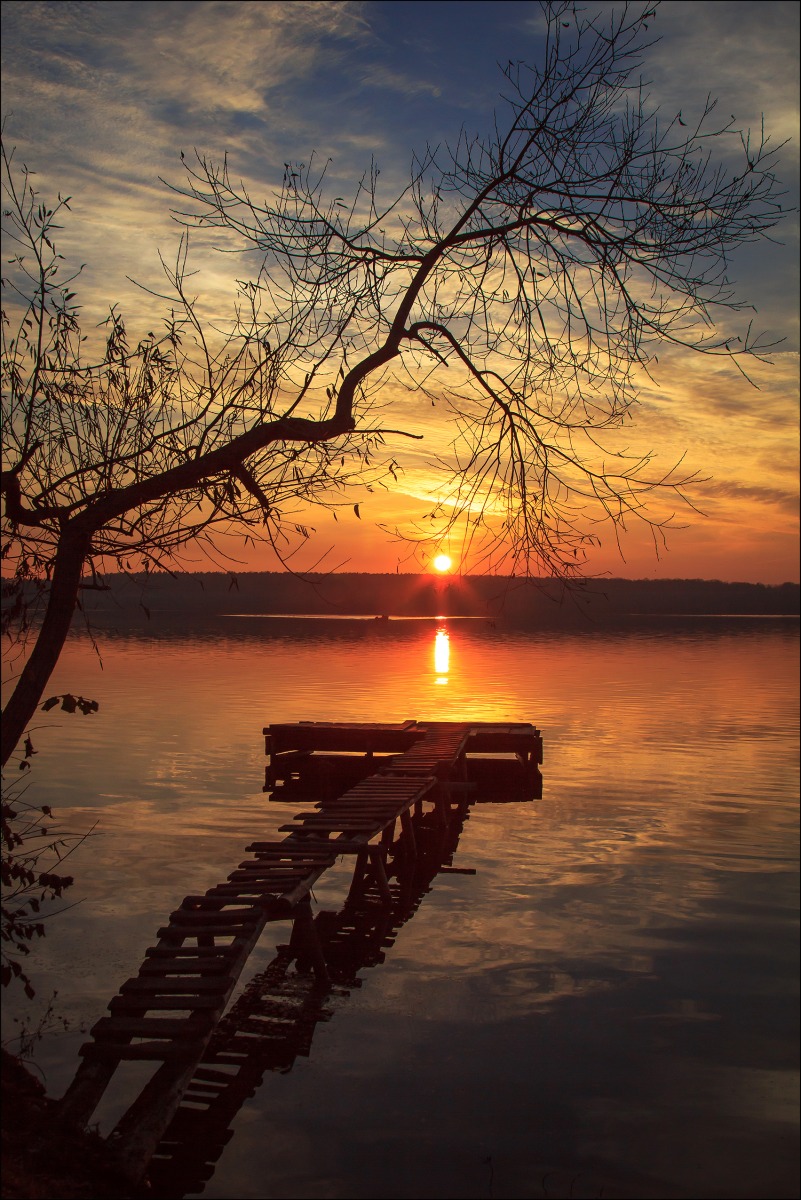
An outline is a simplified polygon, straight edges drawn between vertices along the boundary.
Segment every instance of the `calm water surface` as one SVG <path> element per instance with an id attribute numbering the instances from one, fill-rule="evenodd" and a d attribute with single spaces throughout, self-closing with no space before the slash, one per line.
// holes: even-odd
<path id="1" fill-rule="evenodd" d="M 270 837 L 298 807 L 266 802 L 261 727 L 274 720 L 529 720 L 544 730 L 544 789 L 541 802 L 473 805 L 453 861 L 476 874 L 441 874 L 380 965 L 362 972 L 363 987 L 331 997 L 332 1018 L 313 1031 L 311 1050 L 286 1074 L 271 1073 L 233 1117 L 233 1135 L 202 1194 L 220 1198 L 571 1197 L 788 1197 L 797 1195 L 798 627 L 796 622 L 744 620 L 650 624 L 576 634 L 506 631 L 475 622 L 321 622 L 229 617 L 195 631 L 100 635 L 102 665 L 85 636 L 71 641 L 50 688 L 99 699 L 99 715 L 41 715 L 30 798 L 54 806 L 64 829 L 98 829 L 70 858 L 79 906 L 52 922 L 31 966 L 41 997 L 58 990 L 56 1009 L 72 1026 L 43 1040 L 35 1053 L 54 1096 L 64 1092 L 78 1064 L 78 1048 L 180 899 L 223 881 L 253 837 Z M 315 887 L 315 908 L 337 911 L 344 897 L 344 872 L 333 871 Z M 269 925 L 244 978 L 268 965 L 288 926 Z M 106 1132 L 131 1098 L 118 1088 L 98 1112 Z M 6 1003 L 6 1029 L 20 1010 Z"/>

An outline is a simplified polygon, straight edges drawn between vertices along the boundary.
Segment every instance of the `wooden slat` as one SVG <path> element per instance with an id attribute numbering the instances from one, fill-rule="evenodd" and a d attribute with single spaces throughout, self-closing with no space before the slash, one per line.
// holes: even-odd
<path id="1" fill-rule="evenodd" d="M 196 938 L 200 936 L 215 937 L 236 937 L 242 932 L 235 927 L 210 925 L 206 927 L 194 927 L 190 925 L 179 926 L 171 925 L 157 929 L 157 937 L 162 940 L 178 942 Z"/>
<path id="2" fill-rule="evenodd" d="M 113 1013 L 140 1014 L 151 1009 L 168 1011 L 193 1010 L 222 1010 L 224 1006 L 224 994 L 212 995 L 181 995 L 161 996 L 128 994 L 124 996 L 116 996 L 109 1003 L 108 1008 Z"/>
<path id="3" fill-rule="evenodd" d="M 260 876 L 278 879 L 284 878 L 289 879 L 302 877 L 321 866 L 327 866 L 331 857 L 329 853 L 322 859 L 311 860 L 305 863 L 301 862 L 297 867 L 282 869 L 277 868 L 274 864 L 268 861 L 254 860 L 248 864 L 239 867 L 227 877 L 229 881 L 236 878 Z"/>
<path id="4" fill-rule="evenodd" d="M 260 919 L 260 915 L 254 908 L 247 912 L 227 913 L 211 906 L 206 910 L 187 910 L 179 909 L 170 914 L 170 922 L 178 926 L 198 927 L 198 929 L 205 924 L 228 931 L 254 923 Z"/>
<path id="5" fill-rule="evenodd" d="M 135 977 L 126 981 L 120 988 L 120 993 L 141 993 L 153 995 L 184 992 L 201 994 L 211 992 L 224 992 L 230 984 L 229 977 L 213 978 L 202 977 L 183 980 L 179 978 L 169 977 L 162 978 L 154 977 Z"/>
<path id="6" fill-rule="evenodd" d="M 96 1058 L 108 1061 L 164 1061 L 187 1058 L 192 1056 L 191 1042 L 153 1042 L 132 1044 L 116 1043 L 104 1041 L 87 1043 L 78 1051 L 83 1058 Z"/>
<path id="7" fill-rule="evenodd" d="M 171 960 L 178 960 L 182 958 L 209 958 L 223 961 L 235 958 L 239 951 L 236 947 L 189 947 L 157 946 L 148 948 L 145 953 L 147 959 L 156 958 L 167 958 Z"/>
<path id="8" fill-rule="evenodd" d="M 313 827 L 315 832 L 335 832 L 339 831 L 348 832 L 378 832 L 381 827 L 374 822 L 369 822 L 362 826 L 357 818 L 345 821 L 323 822 L 316 823 Z M 293 831 L 297 829 L 297 825 L 288 824 L 280 827 L 280 831 Z"/>
<path id="9" fill-rule="evenodd" d="M 225 1084 L 230 1084 L 236 1080 L 236 1074 L 224 1072 L 207 1067 L 198 1067 L 192 1079 Z"/>
<path id="10" fill-rule="evenodd" d="M 393 815 L 398 816 L 407 806 L 400 806 L 395 802 L 380 810 L 369 806 L 351 807 L 342 810 L 332 807 L 325 807 L 315 811 L 306 811 L 294 814 L 292 820 L 312 823 L 322 820 L 338 820 L 358 818 L 368 819 L 373 818 L 380 821 Z"/>
<path id="11" fill-rule="evenodd" d="M 337 855 L 347 855 L 357 853 L 365 847 L 370 839 L 360 838 L 342 838 L 333 839 L 330 844 L 336 851 Z"/>
<path id="12" fill-rule="evenodd" d="M 90 1031 L 92 1036 L 99 1039 L 121 1039 L 127 1037 L 179 1038 L 196 1038 L 203 1035 L 212 1023 L 211 1015 L 202 1014 L 203 1020 L 196 1016 L 182 1020 L 178 1019 L 153 1018 L 143 1017 L 139 1018 L 116 1016 L 101 1018 Z"/>
<path id="13" fill-rule="evenodd" d="M 229 964 L 224 960 L 216 960 L 212 958 L 196 958 L 182 957 L 178 959 L 167 959 L 147 960 L 139 967 L 140 975 L 162 975 L 198 973 L 203 974 L 220 974 L 227 971 Z"/>
<path id="14" fill-rule="evenodd" d="M 239 896 L 243 902 L 250 898 L 257 900 L 262 897 L 275 896 L 280 896 L 290 891 L 308 877 L 304 875 L 291 879 L 277 880 L 265 879 L 255 876 L 243 879 L 233 880 L 226 884 L 218 885 L 214 890 L 214 894 L 223 897 L 229 897 L 233 903 Z"/>
<path id="15" fill-rule="evenodd" d="M 308 848 L 297 842 L 286 840 L 282 842 L 272 842 L 254 841 L 245 848 L 246 852 L 277 852 L 277 857 L 289 859 L 296 857 L 307 858 L 309 853 Z"/>
<path id="16" fill-rule="evenodd" d="M 280 754 L 295 750 L 355 750 L 363 753 L 384 751 L 389 752 L 405 749 L 420 733 L 411 722 L 395 724 L 371 723 L 337 723 L 302 722 L 294 724 L 268 726 L 264 734 L 270 738 L 272 759 L 280 761 Z"/>

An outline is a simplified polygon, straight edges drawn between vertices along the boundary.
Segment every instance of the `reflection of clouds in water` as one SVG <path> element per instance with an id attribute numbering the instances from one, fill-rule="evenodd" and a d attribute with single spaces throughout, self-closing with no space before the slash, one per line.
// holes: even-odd
<path id="1" fill-rule="evenodd" d="M 567 996 L 578 996 L 622 986 L 629 978 L 628 973 L 613 969 L 606 970 L 597 963 L 561 961 L 553 962 L 503 964 L 472 978 L 469 984 L 476 995 L 477 1005 L 482 1008 L 487 1004 L 502 1010 L 505 1019 L 516 1017 Z"/>

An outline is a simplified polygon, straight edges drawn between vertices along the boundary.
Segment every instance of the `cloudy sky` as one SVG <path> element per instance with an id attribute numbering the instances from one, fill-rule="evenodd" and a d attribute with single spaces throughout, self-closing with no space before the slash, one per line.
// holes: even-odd
<path id="1" fill-rule="evenodd" d="M 87 325 L 101 320 L 110 301 L 118 301 L 142 334 L 153 322 L 148 300 L 125 277 L 156 283 L 159 249 L 169 256 L 179 233 L 169 214 L 170 196 L 160 179 L 181 182 L 180 151 L 227 155 L 234 171 L 258 191 L 279 184 L 286 160 L 331 159 L 331 185 L 347 196 L 374 156 L 386 197 L 404 185 L 413 150 L 455 139 L 460 129 L 488 130 L 502 81 L 498 67 L 511 59 L 538 59 L 543 24 L 536 2 L 301 0 L 266 2 L 33 2 L 3 3 L 3 109 L 6 139 L 33 170 L 43 191 L 73 194 L 72 218 L 59 248 L 86 265 L 80 296 Z M 631 445 L 656 451 L 666 467 L 687 451 L 687 467 L 709 477 L 693 494 L 701 513 L 688 511 L 659 561 L 648 539 L 635 533 L 623 541 L 624 560 L 608 540 L 590 561 L 590 571 L 630 576 L 701 577 L 778 582 L 798 578 L 798 223 L 792 215 L 775 234 L 784 243 L 745 248 L 732 264 L 739 295 L 758 309 L 753 321 L 782 343 L 771 365 L 757 365 L 751 388 L 726 360 L 667 356 L 662 373 L 644 387 Z M 766 131 L 776 143 L 789 139 L 779 170 L 790 208 L 798 203 L 798 4 L 790 3 L 675 2 L 662 4 L 652 30 L 662 38 L 648 53 L 645 72 L 653 105 L 691 117 L 712 93 L 724 118 L 758 129 L 764 113 Z M 354 570 L 395 570 L 400 551 L 378 527 L 431 506 L 419 457 L 400 480 L 397 494 L 360 497 L 361 520 L 311 520 L 318 530 L 307 564 L 332 546 L 327 562 Z M 205 296 L 219 297 L 220 310 L 233 293 L 234 267 L 201 241 L 194 261 Z M 434 453 L 439 432 L 432 427 L 428 440 Z"/>

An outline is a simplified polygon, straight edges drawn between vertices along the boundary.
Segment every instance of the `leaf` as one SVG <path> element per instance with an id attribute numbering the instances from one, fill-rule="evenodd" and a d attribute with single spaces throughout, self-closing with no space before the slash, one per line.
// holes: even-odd
<path id="1" fill-rule="evenodd" d="M 361 519 L 360 514 L 360 507 L 358 503 L 353 505 L 354 512 L 357 518 Z"/>
<path id="2" fill-rule="evenodd" d="M 62 709 L 69 713 L 73 713 L 76 711 L 78 700 L 70 694 L 65 694 L 62 698 Z"/>
<path id="3" fill-rule="evenodd" d="M 58 704 L 61 697 L 57 696 L 53 696 L 48 699 L 41 707 L 41 711 L 48 712 Z"/>

